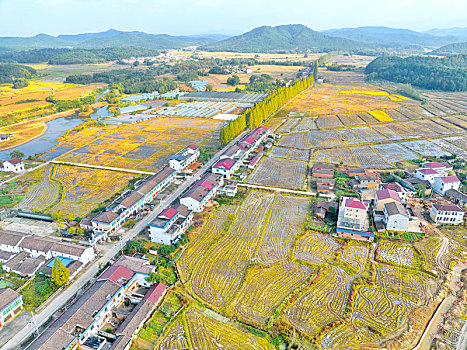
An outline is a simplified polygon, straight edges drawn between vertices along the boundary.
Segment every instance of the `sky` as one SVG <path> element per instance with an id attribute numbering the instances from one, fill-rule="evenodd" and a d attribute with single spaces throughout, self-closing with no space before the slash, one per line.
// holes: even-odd
<path id="1" fill-rule="evenodd" d="M 111 28 L 127 31 L 142 31 L 155 34 L 188 35 L 220 33 L 233 35 L 242 33 L 262 25 L 274 25 L 300 23 L 316 30 L 377 25 L 421 31 L 436 28 L 467 27 L 467 0 L 338 0 L 328 1 L 306 0 L 0 0 L 0 36 L 30 36 L 40 33 L 54 35 L 104 31 Z"/>

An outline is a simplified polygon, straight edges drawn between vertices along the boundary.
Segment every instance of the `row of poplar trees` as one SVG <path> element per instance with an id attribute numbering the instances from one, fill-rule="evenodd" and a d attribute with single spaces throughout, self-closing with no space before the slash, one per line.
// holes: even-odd
<path id="1" fill-rule="evenodd" d="M 221 129 L 220 136 L 221 145 L 225 145 L 244 131 L 247 127 L 251 129 L 255 128 L 261 125 L 266 119 L 299 93 L 313 84 L 313 75 L 308 76 L 310 77 L 297 79 L 287 87 L 285 86 L 268 95 L 265 99 L 248 109 L 238 118 L 229 122 L 226 126 Z"/>

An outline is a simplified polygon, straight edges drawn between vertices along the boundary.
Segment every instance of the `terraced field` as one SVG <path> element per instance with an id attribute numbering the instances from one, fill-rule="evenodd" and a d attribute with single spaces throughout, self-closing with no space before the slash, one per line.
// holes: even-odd
<path id="1" fill-rule="evenodd" d="M 321 264 L 327 261 L 333 260 L 337 251 L 342 246 L 336 240 L 329 235 L 313 232 L 307 232 L 304 236 L 299 238 L 294 251 L 294 258 L 300 260 L 313 264 Z"/>
<path id="2" fill-rule="evenodd" d="M 37 184 L 30 188 L 28 192 L 22 201 L 17 207 L 19 209 L 31 211 L 44 211 L 55 203 L 59 198 L 59 194 L 60 186 L 55 182 L 48 180 L 48 179 L 44 181 Z"/>

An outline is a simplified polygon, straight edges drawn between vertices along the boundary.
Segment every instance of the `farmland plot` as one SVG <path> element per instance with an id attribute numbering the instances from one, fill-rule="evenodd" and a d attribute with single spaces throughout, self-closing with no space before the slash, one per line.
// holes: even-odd
<path id="1" fill-rule="evenodd" d="M 294 130 L 297 125 L 300 121 L 300 119 L 298 118 L 289 118 L 281 125 L 277 131 L 279 133 L 288 133 Z"/>
<path id="2" fill-rule="evenodd" d="M 390 129 L 389 124 L 380 124 L 382 125 L 378 125 L 372 126 L 372 128 L 381 134 L 385 136 L 384 137 L 390 140 L 400 140 L 404 138 L 396 132 L 391 127 Z"/>
<path id="3" fill-rule="evenodd" d="M 332 130 L 325 130 L 321 131 L 315 131 L 310 133 L 310 141 L 312 148 L 325 147 L 338 146 L 342 145 L 343 147 L 344 143 L 340 139 L 337 134 L 336 131 Z"/>
<path id="4" fill-rule="evenodd" d="M 41 211 L 45 210 L 56 202 L 59 198 L 59 194 L 60 186 L 55 182 L 51 181 L 48 179 L 44 181 L 37 184 L 30 188 L 28 192 L 22 201 L 17 207 L 18 209 L 27 210 L 36 210 Z"/>
<path id="5" fill-rule="evenodd" d="M 406 147 L 424 156 L 431 156 L 435 157 L 450 156 L 451 154 L 430 141 L 424 140 L 418 140 L 420 141 L 403 142 L 402 144 Z"/>
<path id="6" fill-rule="evenodd" d="M 289 148 L 277 146 L 274 146 L 271 150 L 269 154 L 271 156 L 280 158 L 285 157 L 288 152 L 289 152 Z"/>
<path id="7" fill-rule="evenodd" d="M 393 163 L 401 161 L 409 160 L 418 158 L 417 154 L 403 147 L 399 144 L 395 143 L 388 144 L 382 144 L 370 146 L 389 163 Z"/>
<path id="8" fill-rule="evenodd" d="M 367 259 L 369 254 L 369 246 L 359 245 L 351 241 L 348 241 L 343 248 L 340 258 L 342 261 L 349 265 L 359 273 L 363 271 Z"/>
<path id="9" fill-rule="evenodd" d="M 212 317 L 208 316 L 196 307 L 191 307 L 184 315 L 186 322 L 186 327 L 188 331 L 188 344 L 190 349 L 210 349 L 254 350 L 273 349 L 266 339 L 252 334 L 245 329 L 240 328 L 237 324 L 229 322 L 224 323 Z"/>
<path id="10" fill-rule="evenodd" d="M 385 263 L 399 265 L 403 265 L 409 267 L 415 267 L 417 260 L 415 254 L 414 248 L 408 244 L 388 242 L 382 242 L 378 248 L 377 253 L 377 259 Z"/>
<path id="11" fill-rule="evenodd" d="M 379 169 L 387 169 L 391 167 L 387 162 L 373 151 L 370 147 L 366 146 L 360 147 L 353 147 L 352 150 L 360 166 L 364 168 Z"/>
<path id="12" fill-rule="evenodd" d="M 368 342 L 368 339 L 372 339 L 375 335 L 367 329 L 363 328 L 357 328 L 352 326 L 347 323 L 344 323 L 339 325 L 331 330 L 324 336 L 320 347 L 324 350 L 346 349 L 353 350 L 364 348 L 364 344 Z"/>
<path id="13" fill-rule="evenodd" d="M 436 120 L 436 123 L 443 126 L 447 128 L 452 132 L 450 133 L 465 133 L 465 129 L 457 125 L 453 122 L 451 121 L 447 118 L 440 118 Z"/>
<path id="14" fill-rule="evenodd" d="M 306 163 L 292 160 L 270 157 L 264 157 L 262 161 L 254 172 L 250 176 L 247 180 L 247 183 L 265 186 L 294 189 L 300 189 L 304 187 L 305 183 Z"/>
<path id="15" fill-rule="evenodd" d="M 453 124 L 465 130 L 467 130 L 467 121 L 464 120 L 458 116 L 453 116 L 451 117 L 445 117 L 444 119 Z"/>
<path id="16" fill-rule="evenodd" d="M 398 123 L 386 124 L 385 126 L 396 134 L 405 139 L 406 138 L 414 138 L 419 137 L 422 135 L 422 131 L 417 128 L 415 129 L 412 127 L 410 122 L 406 123 Z"/>
<path id="17" fill-rule="evenodd" d="M 365 139 L 369 142 L 383 141 L 388 139 L 386 137 L 369 127 L 357 127 L 352 129 L 357 132 L 359 134 Z"/>
<path id="18" fill-rule="evenodd" d="M 394 120 L 397 121 L 404 121 L 408 119 L 407 117 L 398 111 L 396 110 L 389 110 L 385 112 Z"/>
<path id="19" fill-rule="evenodd" d="M 330 267 L 322 271 L 308 289 L 296 298 L 283 312 L 284 319 L 298 330 L 309 336 L 313 335 L 320 331 L 323 327 L 337 320 L 338 318 L 343 316 L 348 302 L 352 281 L 351 277 L 343 270 L 337 267 Z"/>
<path id="20" fill-rule="evenodd" d="M 340 114 L 339 117 L 343 125 L 347 127 L 348 126 L 364 125 L 366 124 L 364 120 L 363 120 L 356 114 Z"/>
<path id="21" fill-rule="evenodd" d="M 249 269 L 245 277 L 245 281 L 231 304 L 231 308 L 234 314 L 247 322 L 260 326 L 264 326 L 273 314 L 275 310 L 287 296 L 307 281 L 307 280 L 315 271 L 311 268 L 295 264 L 288 263 L 264 268 L 262 267 L 253 267 Z"/>
<path id="22" fill-rule="evenodd" d="M 174 322 L 163 336 L 159 340 L 155 346 L 153 350 L 176 350 L 187 349 L 188 347 L 187 337 L 186 336 L 181 317 Z"/>
<path id="23" fill-rule="evenodd" d="M 457 155 L 458 157 L 462 159 L 467 160 L 467 150 L 464 149 L 457 146 L 458 145 L 462 144 L 462 142 L 467 142 L 461 137 L 454 138 L 456 137 L 452 138 L 449 139 L 457 139 L 454 143 L 454 144 L 447 141 L 446 140 L 448 139 L 439 139 L 431 140 L 432 142 L 446 150 L 452 153 Z"/>
<path id="24" fill-rule="evenodd" d="M 287 158 L 290 159 L 294 160 L 303 161 L 305 162 L 308 161 L 310 153 L 309 150 L 291 149 L 289 153 L 287 154 Z"/>
<path id="25" fill-rule="evenodd" d="M 315 152 L 315 156 L 314 158 L 315 162 L 322 162 L 340 164 L 341 161 L 346 165 L 358 165 L 355 157 L 350 148 L 337 148 L 333 149 L 329 149 L 319 150 Z"/>
<path id="26" fill-rule="evenodd" d="M 425 127 L 433 130 L 439 134 L 446 135 L 452 134 L 452 131 L 446 126 L 439 123 L 439 119 L 435 120 L 427 119 L 422 119 L 424 120 L 419 120 L 415 123 L 417 124 L 421 124 L 425 126 Z"/>
<path id="27" fill-rule="evenodd" d="M 338 117 L 339 116 L 333 115 L 326 115 L 328 116 L 323 116 L 319 117 L 316 121 L 316 125 L 321 129 L 333 129 L 340 128 L 344 126 Z"/>
<path id="28" fill-rule="evenodd" d="M 221 211 L 214 211 L 211 217 L 204 225 L 201 231 L 194 240 L 191 240 L 188 246 L 183 251 L 180 257 L 177 261 L 181 280 L 186 283 L 193 270 L 194 270 L 198 263 L 204 256 L 209 245 L 219 239 L 225 231 L 229 214 L 233 213 L 235 207 L 231 206 L 223 206 Z"/>
<path id="29" fill-rule="evenodd" d="M 263 240 L 258 253 L 257 262 L 267 265 L 287 261 L 291 247 L 296 236 L 300 234 L 303 230 L 303 224 L 305 220 L 308 203 L 308 198 L 282 195 L 277 195 L 271 210 L 271 214 L 268 220 L 263 236 Z"/>
<path id="30" fill-rule="evenodd" d="M 434 287 L 434 281 L 421 275 L 420 273 L 407 271 L 390 265 L 376 264 L 375 284 L 384 290 L 388 290 L 411 300 L 416 303 L 432 294 L 431 287 Z"/>
<path id="31" fill-rule="evenodd" d="M 309 133 L 295 133 L 291 134 L 288 134 L 283 136 L 280 141 L 280 145 L 285 147 L 289 147 L 302 149 L 306 149 L 310 148 L 309 137 Z"/>
<path id="32" fill-rule="evenodd" d="M 194 270 L 188 285 L 189 285 L 194 293 L 207 302 L 213 305 L 221 307 L 225 306 L 230 300 L 239 286 L 248 263 L 249 263 L 254 256 L 257 246 L 260 242 L 262 233 L 270 207 L 274 199 L 273 195 L 267 194 L 257 191 L 252 191 L 239 209 L 238 217 L 233 223 L 228 233 L 226 233 L 210 251 L 206 253 L 203 259 L 203 264 L 198 264 Z"/>
<path id="33" fill-rule="evenodd" d="M 356 144 L 366 142 L 365 138 L 364 138 L 354 129 L 348 128 L 346 129 L 342 129 L 336 130 L 336 132 L 339 138 L 348 144 Z"/>
<path id="34" fill-rule="evenodd" d="M 294 252 L 294 259 L 301 260 L 314 264 L 321 264 L 327 261 L 333 260 L 336 252 L 341 246 L 334 238 L 329 235 L 310 231 L 298 240 Z"/>
<path id="35" fill-rule="evenodd" d="M 315 118 L 311 117 L 304 117 L 298 125 L 296 126 L 295 131 L 305 131 L 316 130 L 317 128 L 315 121 Z"/>

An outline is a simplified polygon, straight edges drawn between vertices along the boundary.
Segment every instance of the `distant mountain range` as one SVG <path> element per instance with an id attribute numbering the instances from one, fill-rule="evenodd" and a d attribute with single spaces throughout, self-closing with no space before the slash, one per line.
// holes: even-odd
<path id="1" fill-rule="evenodd" d="M 202 49 L 210 51 L 259 52 L 302 51 L 327 51 L 346 50 L 351 51 L 366 50 L 407 49 L 438 48 L 446 45 L 467 42 L 467 28 L 433 29 L 423 33 L 405 29 L 397 29 L 385 27 L 367 27 L 334 29 L 321 32 L 315 31 L 301 24 L 273 26 L 262 26 L 240 35 L 231 37 L 220 34 L 214 34 L 179 36 L 173 36 L 165 34 L 149 34 L 137 31 L 127 32 L 111 29 L 105 32 L 52 36 L 45 34 L 39 34 L 33 37 L 0 37 L 0 51 L 8 49 L 18 50 L 48 48 L 75 48 L 90 49 L 136 47 L 140 47 L 152 49 L 175 49 L 190 46 L 201 46 Z"/>
<path id="2" fill-rule="evenodd" d="M 350 39 L 356 41 L 373 44 L 390 48 L 404 48 L 427 47 L 437 47 L 462 41 L 461 37 L 458 37 L 453 34 L 445 35 L 434 35 L 427 33 L 422 33 L 406 29 L 399 29 L 377 26 L 371 27 L 348 28 L 328 30 L 322 33 L 335 37 Z"/>
<path id="3" fill-rule="evenodd" d="M 210 51 L 258 52 L 270 52 L 298 50 L 302 51 L 309 50 L 314 50 L 327 51 L 366 48 L 372 45 L 365 43 L 359 42 L 345 38 L 339 38 L 327 35 L 313 30 L 301 24 L 293 24 L 291 25 L 282 25 L 274 27 L 266 26 L 259 27 L 241 35 L 230 38 L 203 46 L 202 49 Z"/>
<path id="4" fill-rule="evenodd" d="M 33 37 L 0 37 L 0 47 L 15 49 L 63 48 L 84 48 L 88 49 L 118 47 L 133 47 L 137 46 L 154 49 L 174 49 L 196 45 L 204 45 L 219 40 L 227 38 L 222 35 L 209 34 L 205 36 L 173 36 L 165 34 L 149 34 L 142 32 L 125 32 L 111 29 L 107 31 L 96 33 L 88 33 L 73 35 L 60 35 L 56 37 L 45 34 L 39 34 Z"/>

